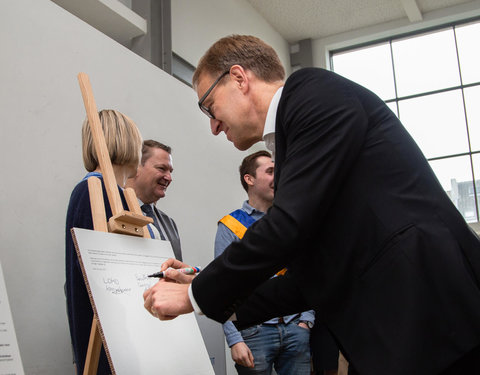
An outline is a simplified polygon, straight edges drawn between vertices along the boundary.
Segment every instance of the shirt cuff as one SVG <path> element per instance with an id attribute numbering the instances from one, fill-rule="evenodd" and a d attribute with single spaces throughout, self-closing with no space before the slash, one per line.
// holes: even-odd
<path id="1" fill-rule="evenodd" d="M 191 303 L 195 312 L 200 315 L 204 315 L 200 308 L 196 302 L 194 297 L 193 294 L 192 288 L 192 284 L 191 283 L 188 289 L 188 295 Z"/>
<path id="2" fill-rule="evenodd" d="M 197 304 L 193 295 L 192 286 L 192 284 L 190 284 L 188 290 L 188 295 L 193 308 L 195 313 L 199 314 L 200 315 L 205 315 L 201 310 L 198 304 Z M 235 321 L 237 320 L 236 315 L 234 312 L 227 321 Z"/>

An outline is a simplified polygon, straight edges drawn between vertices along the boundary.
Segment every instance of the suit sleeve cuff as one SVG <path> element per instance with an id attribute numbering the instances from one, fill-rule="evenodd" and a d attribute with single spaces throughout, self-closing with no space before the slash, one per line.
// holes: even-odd
<path id="1" fill-rule="evenodd" d="M 192 284 L 190 284 L 188 290 L 188 295 L 193 308 L 195 313 L 199 314 L 200 315 L 205 315 L 200 308 L 195 299 L 193 295 Z M 229 321 L 235 321 L 237 320 L 235 312 L 234 314 L 232 314 L 228 320 Z"/>

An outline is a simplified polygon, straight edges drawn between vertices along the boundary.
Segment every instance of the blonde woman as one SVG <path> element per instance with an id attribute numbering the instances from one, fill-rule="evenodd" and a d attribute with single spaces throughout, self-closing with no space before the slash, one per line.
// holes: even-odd
<path id="1" fill-rule="evenodd" d="M 87 181 L 90 176 L 98 176 L 102 181 L 103 191 L 107 221 L 112 215 L 94 147 L 92 135 L 87 119 L 82 126 L 82 149 L 84 165 L 88 172 L 86 176 L 76 186 L 72 192 L 67 213 L 66 224 L 66 284 L 67 310 L 77 375 L 83 373 L 93 313 L 71 235 L 70 230 L 73 227 L 93 229 Z M 120 112 L 113 110 L 101 110 L 99 115 L 114 173 L 124 208 L 127 209 L 123 191 L 127 178 L 135 176 L 140 159 L 142 143 L 142 139 L 137 127 L 132 120 Z M 103 347 L 97 373 L 103 375 L 111 372 Z"/>

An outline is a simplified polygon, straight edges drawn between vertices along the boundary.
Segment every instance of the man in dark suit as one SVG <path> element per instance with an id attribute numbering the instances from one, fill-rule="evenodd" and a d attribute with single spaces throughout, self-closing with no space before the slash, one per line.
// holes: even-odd
<path id="1" fill-rule="evenodd" d="M 172 180 L 173 165 L 171 153 L 171 147 L 154 140 L 144 140 L 142 147 L 142 153 L 141 162 L 135 177 L 127 180 L 126 187 L 130 187 L 134 189 L 143 212 L 154 220 L 155 231 L 149 228 L 152 232 L 152 238 L 156 238 L 170 241 L 176 260 L 182 260 L 182 255 L 179 235 L 175 221 L 162 211 L 156 208 L 156 204 L 158 200 L 165 197 L 166 191 Z"/>
<path id="2" fill-rule="evenodd" d="M 200 61 L 193 79 L 202 111 L 209 116 L 213 134 L 224 132 L 237 148 L 244 150 L 263 138 L 268 148 L 275 151 L 275 196 L 273 205 L 266 215 L 251 226 L 242 240 L 231 245 L 188 285 L 161 281 L 144 294 L 146 308 L 161 319 L 169 319 L 194 309 L 221 323 L 231 318 L 241 328 L 277 315 L 314 308 L 336 340 L 354 372 L 367 375 L 400 375 L 457 374 L 480 370 L 480 241 L 467 225 L 438 182 L 427 161 L 397 118 L 378 97 L 366 89 L 329 71 L 314 68 L 302 69 L 294 73 L 283 84 L 283 69 L 274 50 L 256 37 L 232 36 L 217 41 Z M 289 276 L 267 280 L 270 275 L 288 265 Z M 187 279 L 174 270 L 170 276 L 182 282 Z M 163 266 L 181 267 L 179 262 L 171 261 Z"/>

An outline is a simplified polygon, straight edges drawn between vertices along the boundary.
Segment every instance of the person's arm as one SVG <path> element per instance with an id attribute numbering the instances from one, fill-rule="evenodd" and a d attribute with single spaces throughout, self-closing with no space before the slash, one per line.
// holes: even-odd
<path id="1" fill-rule="evenodd" d="M 214 248 L 214 257 L 216 258 L 221 255 L 228 246 L 233 242 L 239 241 L 239 238 L 229 229 L 222 223 L 219 222 L 218 225 L 215 239 Z"/>
<path id="2" fill-rule="evenodd" d="M 234 325 L 232 321 L 228 321 L 223 324 L 223 328 L 226 340 L 228 346 L 231 347 L 235 344 L 244 341 L 243 338 L 238 330 Z"/>
<path id="3" fill-rule="evenodd" d="M 247 362 L 248 356 L 245 349 L 242 345 L 239 345 L 234 348 L 235 344 L 240 343 L 244 341 L 240 333 L 231 321 L 229 321 L 223 324 L 224 333 L 228 345 L 232 350 L 232 357 L 236 363 L 243 365 Z M 222 254 L 225 249 L 233 242 L 240 240 L 230 229 L 220 222 L 218 223 L 214 246 L 214 254 L 215 258 Z"/>
<path id="4" fill-rule="evenodd" d="M 307 310 L 309 306 L 307 304 L 301 293 L 301 289 L 291 277 L 287 276 L 271 278 L 256 288 L 235 311 L 236 318 L 233 322 L 238 329 L 242 330 L 255 324 L 259 324 L 272 318 L 294 314 L 302 310 Z"/>
<path id="5" fill-rule="evenodd" d="M 239 365 L 246 367 L 253 368 L 254 366 L 254 360 L 253 355 L 248 345 L 244 342 L 243 337 L 231 321 L 229 321 L 223 324 L 224 333 L 226 338 L 227 344 L 231 350 L 231 354 L 233 361 Z"/>
<path id="6" fill-rule="evenodd" d="M 253 355 L 251 351 L 245 342 L 238 342 L 231 347 L 231 351 L 232 359 L 238 364 L 245 367 L 254 368 L 254 359 Z"/>
<path id="7" fill-rule="evenodd" d="M 257 288 L 230 318 L 239 330 L 261 323 L 275 317 L 288 315 L 308 308 L 296 283 L 288 276 L 271 278 Z M 196 275 L 186 275 L 174 269 L 186 268 L 191 266 L 172 258 L 162 264 L 161 269 L 167 276 L 151 288 L 144 292 L 144 306 L 148 312 L 162 320 L 170 320 L 179 315 L 194 311 L 200 314 L 204 315 L 194 298 L 191 289 L 191 283 Z M 179 284 L 187 285 L 187 293 L 185 287 Z"/>

